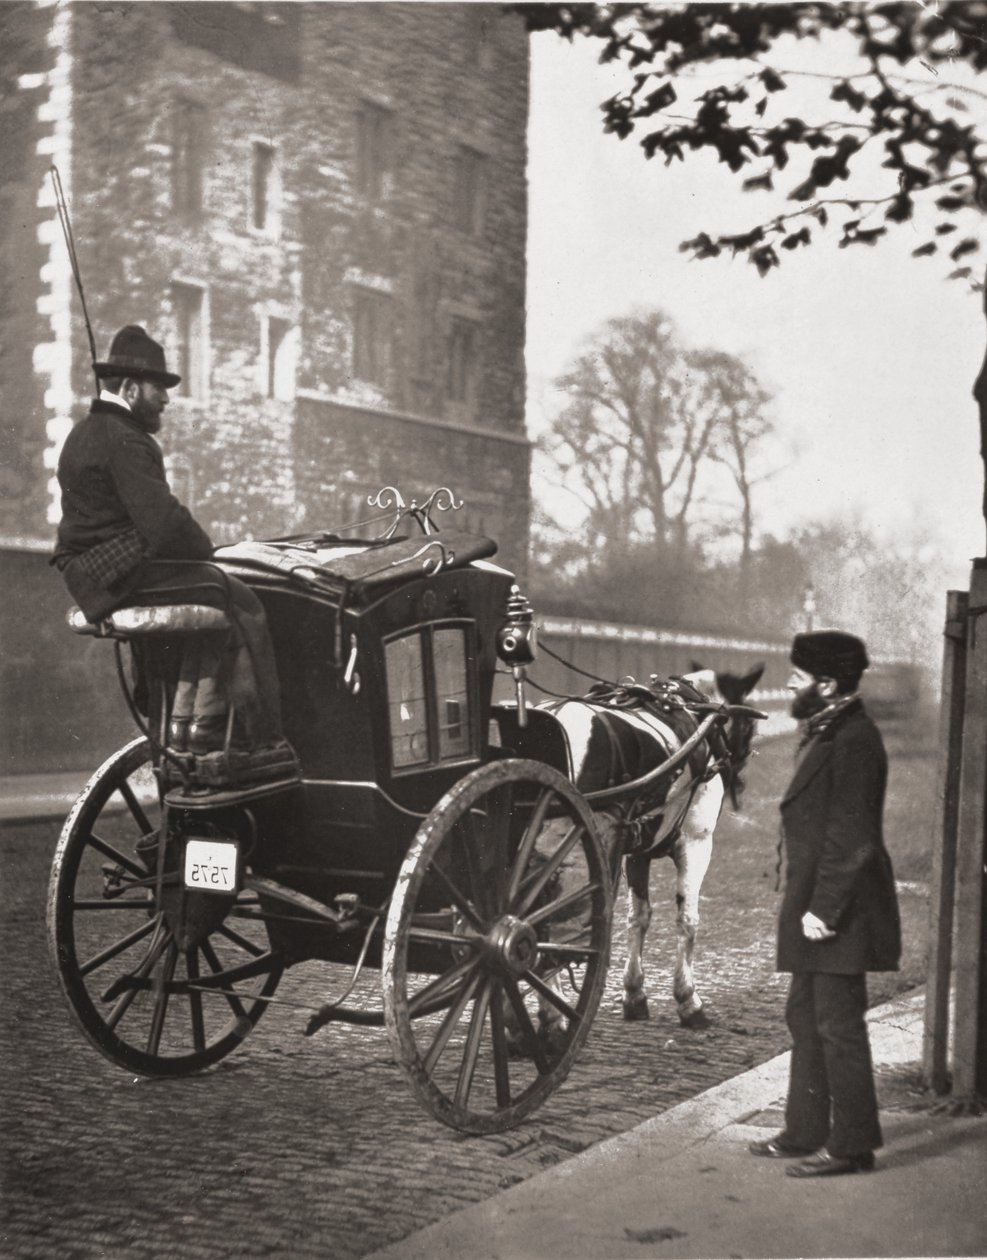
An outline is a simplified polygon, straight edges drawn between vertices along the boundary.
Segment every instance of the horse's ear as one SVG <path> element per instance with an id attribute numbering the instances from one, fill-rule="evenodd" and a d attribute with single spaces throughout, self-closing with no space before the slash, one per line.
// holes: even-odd
<path id="1" fill-rule="evenodd" d="M 755 687 L 764 673 L 766 663 L 762 662 L 752 669 L 750 673 L 743 677 L 740 681 L 741 692 L 745 696 L 751 692 Z"/>
<path id="2" fill-rule="evenodd" d="M 699 673 L 704 672 L 705 666 L 693 660 L 690 662 L 690 673 Z"/>

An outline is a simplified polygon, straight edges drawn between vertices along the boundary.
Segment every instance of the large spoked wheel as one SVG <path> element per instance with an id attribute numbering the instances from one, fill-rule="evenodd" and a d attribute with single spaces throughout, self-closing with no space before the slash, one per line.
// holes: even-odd
<path id="1" fill-rule="evenodd" d="M 266 927 L 260 919 L 255 896 L 243 893 L 218 906 L 215 898 L 197 908 L 200 930 L 179 940 L 174 929 L 178 871 L 164 873 L 159 904 L 157 862 L 146 850 L 160 832 L 162 813 L 148 742 L 139 737 L 110 757 L 89 781 L 66 820 L 56 851 L 49 885 L 48 928 L 51 954 L 70 1007 L 88 1038 L 110 1061 L 137 1074 L 158 1077 L 189 1074 L 211 1066 L 235 1049 L 256 1025 L 281 977 L 283 966 L 271 953 Z"/>
<path id="2" fill-rule="evenodd" d="M 606 982 L 613 895 L 606 854 L 589 806 L 563 776 L 538 761 L 507 759 L 479 768 L 450 789 L 424 821 L 400 870 L 386 924 L 382 979 L 386 1023 L 394 1053 L 416 1096 L 439 1120 L 468 1133 L 488 1133 L 510 1128 L 541 1104 L 562 1083 L 587 1036 Z"/>

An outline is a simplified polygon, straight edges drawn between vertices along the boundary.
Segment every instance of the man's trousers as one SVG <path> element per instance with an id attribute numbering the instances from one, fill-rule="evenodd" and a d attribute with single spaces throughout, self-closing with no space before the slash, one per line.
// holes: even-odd
<path id="1" fill-rule="evenodd" d="M 793 1041 L 785 1127 L 786 1138 L 794 1145 L 813 1150 L 825 1147 L 833 1157 L 844 1158 L 866 1154 L 883 1145 L 865 1014 L 867 1007 L 865 975 L 799 972 L 792 975 L 785 1016 Z"/>
<path id="2" fill-rule="evenodd" d="M 180 716 L 192 716 L 192 709 L 185 713 L 186 704 L 194 704 L 196 717 L 210 716 L 217 711 L 217 691 L 226 692 L 225 701 L 233 705 L 238 721 L 234 733 L 253 747 L 274 742 L 282 735 L 280 689 L 275 659 L 263 607 L 255 593 L 247 585 L 207 562 L 179 562 L 157 561 L 149 565 L 140 587 L 127 598 L 126 605 L 202 604 L 225 610 L 233 629 L 218 655 L 222 675 L 217 680 L 211 665 L 203 663 L 217 659 L 211 644 L 204 641 L 215 637 L 207 631 L 199 648 L 189 643 L 193 655 L 178 676 Z M 181 690 L 191 682 L 191 697 Z"/>

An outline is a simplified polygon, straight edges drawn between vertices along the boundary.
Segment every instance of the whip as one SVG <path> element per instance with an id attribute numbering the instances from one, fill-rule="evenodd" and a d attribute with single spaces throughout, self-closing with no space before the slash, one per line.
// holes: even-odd
<path id="1" fill-rule="evenodd" d="M 58 168 L 53 164 L 50 169 L 50 173 L 54 190 L 57 210 L 67 248 L 73 274 L 81 302 L 89 344 L 91 360 L 98 396 L 100 389 L 100 382 L 96 367 L 97 353 L 91 325 L 88 313 L 69 215 Z"/>

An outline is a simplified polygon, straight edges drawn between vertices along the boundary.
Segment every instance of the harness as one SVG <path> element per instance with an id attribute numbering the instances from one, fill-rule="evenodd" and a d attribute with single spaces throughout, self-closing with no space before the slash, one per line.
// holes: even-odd
<path id="1" fill-rule="evenodd" d="M 677 770 L 672 783 L 681 778 L 686 764 L 692 771 L 682 802 L 678 821 L 667 835 L 650 849 L 646 847 L 645 833 L 646 825 L 668 813 L 670 804 L 677 799 L 674 785 L 655 801 L 646 788 L 630 800 L 615 803 L 615 828 L 623 843 L 625 854 L 659 856 L 671 847 L 700 787 L 720 774 L 728 788 L 731 774 L 730 752 L 722 726 L 716 723 L 708 729 L 704 739 L 693 751 L 684 765 Z M 604 705 L 615 710 L 640 710 L 658 717 L 683 740 L 696 731 L 695 706 L 710 706 L 707 698 L 696 688 L 681 678 L 675 678 L 655 689 L 633 682 L 595 686 L 586 698 L 596 705 Z M 595 714 L 608 739 L 615 782 L 626 782 L 632 779 L 612 714 L 595 709 Z"/>

